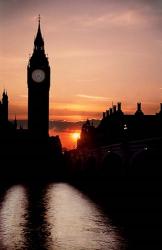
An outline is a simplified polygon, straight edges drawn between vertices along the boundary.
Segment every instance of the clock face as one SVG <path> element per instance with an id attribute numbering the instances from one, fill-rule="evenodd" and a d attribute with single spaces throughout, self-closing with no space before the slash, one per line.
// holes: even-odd
<path id="1" fill-rule="evenodd" d="M 37 69 L 33 71 L 32 74 L 32 78 L 35 82 L 39 83 L 43 81 L 45 78 L 45 72 L 44 71 L 40 69 Z"/>

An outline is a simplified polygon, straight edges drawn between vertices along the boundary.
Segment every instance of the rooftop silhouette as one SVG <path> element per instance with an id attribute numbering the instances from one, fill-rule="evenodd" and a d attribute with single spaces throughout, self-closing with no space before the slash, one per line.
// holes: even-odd
<path id="1" fill-rule="evenodd" d="M 125 141 L 125 140 L 130 141 L 156 137 L 162 136 L 162 105 L 160 102 L 160 111 L 153 115 L 145 115 L 142 110 L 142 106 L 141 103 L 137 103 L 137 108 L 136 113 L 132 115 L 124 114 L 121 107 L 121 103 L 120 102 L 116 104 L 118 105 L 114 105 L 105 112 L 103 112 L 103 116 L 98 126 L 94 127 L 88 119 L 83 125 L 81 132 L 81 137 L 78 141 L 78 148 L 93 148 L 101 146 L 109 145 L 115 143 L 119 143 Z"/>

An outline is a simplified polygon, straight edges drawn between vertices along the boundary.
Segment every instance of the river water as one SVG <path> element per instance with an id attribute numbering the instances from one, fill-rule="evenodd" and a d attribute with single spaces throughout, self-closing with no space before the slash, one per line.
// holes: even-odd
<path id="1" fill-rule="evenodd" d="M 116 250 L 125 249 L 124 239 L 122 238 L 120 230 L 112 224 L 111 220 L 107 217 L 99 207 L 82 193 L 70 185 L 63 183 L 57 183 L 46 185 L 40 185 L 36 183 L 35 185 L 26 186 L 20 185 L 14 185 L 4 189 L 1 193 L 0 206 L 0 250 L 44 249 L 55 250 L 91 250 L 95 249 Z"/>

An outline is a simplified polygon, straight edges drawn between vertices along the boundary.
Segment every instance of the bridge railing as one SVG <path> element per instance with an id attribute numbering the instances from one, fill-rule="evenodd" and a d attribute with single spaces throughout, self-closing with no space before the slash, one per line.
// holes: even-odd
<path id="1" fill-rule="evenodd" d="M 154 150 L 158 148 L 162 148 L 162 137 L 156 137 L 152 138 L 133 141 L 128 142 L 123 144 L 124 143 L 119 143 L 107 145 L 108 146 L 103 146 L 96 148 L 89 149 L 87 148 L 79 150 L 77 150 L 78 153 L 82 155 L 90 155 L 95 154 L 112 152 L 119 153 L 124 150 L 128 150 L 131 153 L 136 152 L 140 150 L 145 150 L 150 149 Z"/>

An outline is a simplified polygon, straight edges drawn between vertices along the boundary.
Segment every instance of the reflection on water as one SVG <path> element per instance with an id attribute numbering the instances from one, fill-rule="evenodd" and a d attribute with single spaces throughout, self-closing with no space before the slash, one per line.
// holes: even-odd
<path id="1" fill-rule="evenodd" d="M 123 245 L 123 240 L 118 231 L 117 228 L 113 227 L 108 219 L 97 206 L 79 191 L 67 184 L 52 184 L 46 187 L 37 185 L 26 188 L 19 186 L 14 186 L 7 190 L 2 200 L 0 208 L 0 250 L 34 249 L 65 250 L 103 249 L 116 250 L 124 249 Z"/>
<path id="2" fill-rule="evenodd" d="M 26 212 L 27 202 L 25 190 L 22 186 L 14 186 L 8 190 L 4 198 L 3 202 L 1 206 L 0 215 L 0 249 L 7 249 L 8 250 L 13 249 L 17 250 L 20 249 L 20 250 L 24 249 L 25 243 L 25 236 L 26 216 Z"/>
<path id="3" fill-rule="evenodd" d="M 100 249 L 119 250 L 121 245 L 121 238 L 115 229 L 111 225 L 107 218 L 103 214 L 88 198 L 84 196 L 78 191 L 72 187 L 68 185 L 64 184 L 54 184 L 49 186 L 47 193 L 47 209 L 46 218 L 48 222 L 50 227 L 50 231 L 51 235 L 49 239 L 48 249 L 52 250 L 57 249 L 73 249 L 77 250 L 84 249 Z"/>

